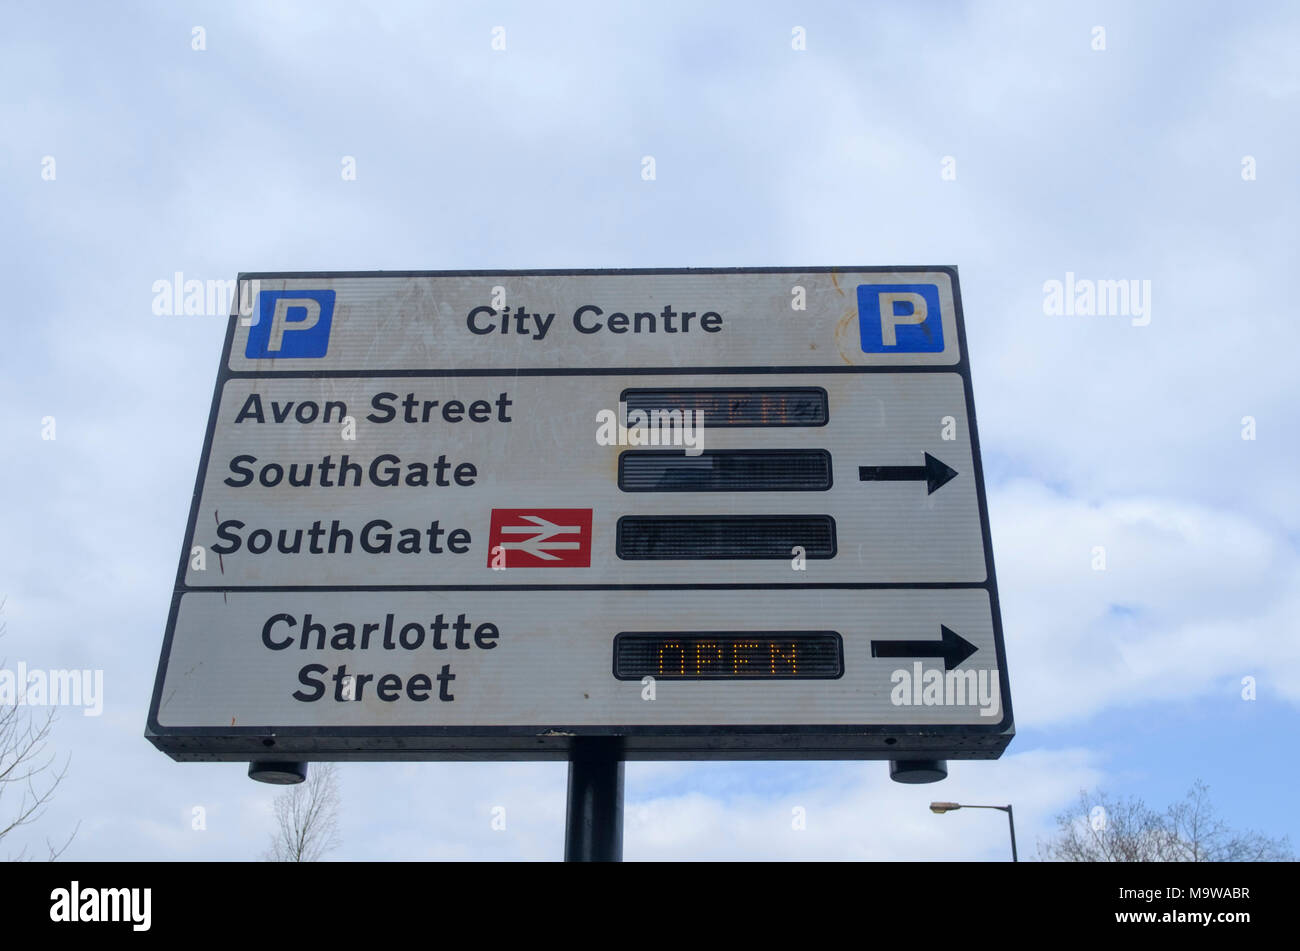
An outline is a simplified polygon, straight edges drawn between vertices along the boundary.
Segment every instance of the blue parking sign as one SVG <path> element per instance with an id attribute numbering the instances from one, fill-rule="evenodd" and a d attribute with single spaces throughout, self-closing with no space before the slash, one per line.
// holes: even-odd
<path id="1" fill-rule="evenodd" d="M 944 350 L 943 324 L 937 284 L 862 284 L 857 287 L 861 349 L 869 353 L 919 353 L 940 352 Z"/>
<path id="2" fill-rule="evenodd" d="M 259 308 L 255 322 L 251 324 L 244 357 L 251 359 L 280 358 L 321 358 L 327 353 L 335 299 L 335 290 L 288 290 L 282 291 L 262 291 L 259 296 Z"/>

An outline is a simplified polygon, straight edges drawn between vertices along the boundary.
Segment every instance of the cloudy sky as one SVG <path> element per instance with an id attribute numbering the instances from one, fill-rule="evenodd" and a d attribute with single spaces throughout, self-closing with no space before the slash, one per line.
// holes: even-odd
<path id="1" fill-rule="evenodd" d="M 225 324 L 223 316 L 156 316 L 155 281 L 229 279 L 242 270 L 305 270 L 949 264 L 960 268 L 1018 733 L 1001 761 L 956 764 L 944 785 L 893 785 L 883 764 L 631 764 L 627 769 L 626 857 L 1005 859 L 1007 834 L 996 813 L 929 814 L 930 799 L 1015 804 L 1023 854 L 1088 787 L 1168 804 L 1200 777 L 1231 824 L 1300 840 L 1300 817 L 1290 807 L 1300 715 L 1300 507 L 1297 497 L 1297 320 L 1283 298 L 1299 264 L 1300 12 L 1285 6 L 1184 3 L 504 4 L 161 3 L 23 3 L 9 9 L 0 42 L 0 240 L 7 297 L 0 354 L 0 597 L 5 597 L 3 664 L 104 670 L 103 715 L 61 710 L 51 741 L 68 777 L 40 823 L 0 843 L 0 855 L 79 829 L 68 858 L 245 859 L 266 847 L 275 788 L 249 782 L 241 764 L 174 764 L 142 735 Z M 345 764 L 342 858 L 557 858 L 563 846 L 563 764 Z M 1150 318 L 1047 314 L 1044 283 L 1075 278 L 1150 281 Z M 489 826 L 496 805 L 508 810 L 504 832 Z M 793 807 L 806 809 L 807 829 L 791 829 Z M 655 156 L 656 180 L 641 177 L 645 155 Z"/>

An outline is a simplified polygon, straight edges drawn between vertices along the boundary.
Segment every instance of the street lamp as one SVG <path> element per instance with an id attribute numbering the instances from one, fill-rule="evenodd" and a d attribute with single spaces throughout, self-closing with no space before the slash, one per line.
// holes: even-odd
<path id="1" fill-rule="evenodd" d="M 929 807 L 932 812 L 940 814 L 964 808 L 979 808 L 1000 810 L 1007 813 L 1009 822 L 1013 862 L 1018 862 L 1018 858 L 1012 808 L 1010 804 L 1003 806 L 962 804 L 950 802 L 932 802 Z"/>

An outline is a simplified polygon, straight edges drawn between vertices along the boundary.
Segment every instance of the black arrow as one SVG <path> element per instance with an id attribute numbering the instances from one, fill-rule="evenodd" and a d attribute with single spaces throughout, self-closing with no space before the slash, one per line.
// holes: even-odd
<path id="1" fill-rule="evenodd" d="M 928 488 L 927 494 L 931 494 L 956 476 L 957 472 L 928 453 L 924 454 L 925 464 L 921 466 L 859 466 L 859 481 L 926 481 Z"/>
<path id="2" fill-rule="evenodd" d="M 941 624 L 941 641 L 881 641 L 871 640 L 872 656 L 886 658 L 921 657 L 930 657 L 943 658 L 945 670 L 952 670 L 977 651 L 976 647 L 946 626 Z"/>

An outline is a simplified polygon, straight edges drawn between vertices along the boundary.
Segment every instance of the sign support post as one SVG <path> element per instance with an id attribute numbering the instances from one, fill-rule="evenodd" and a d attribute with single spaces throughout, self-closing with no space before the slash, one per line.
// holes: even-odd
<path id="1" fill-rule="evenodd" d="M 570 755 L 567 792 L 565 845 L 565 862 L 618 862 L 622 860 L 623 838 L 624 764 L 620 740 L 616 737 L 575 737 Z"/>

